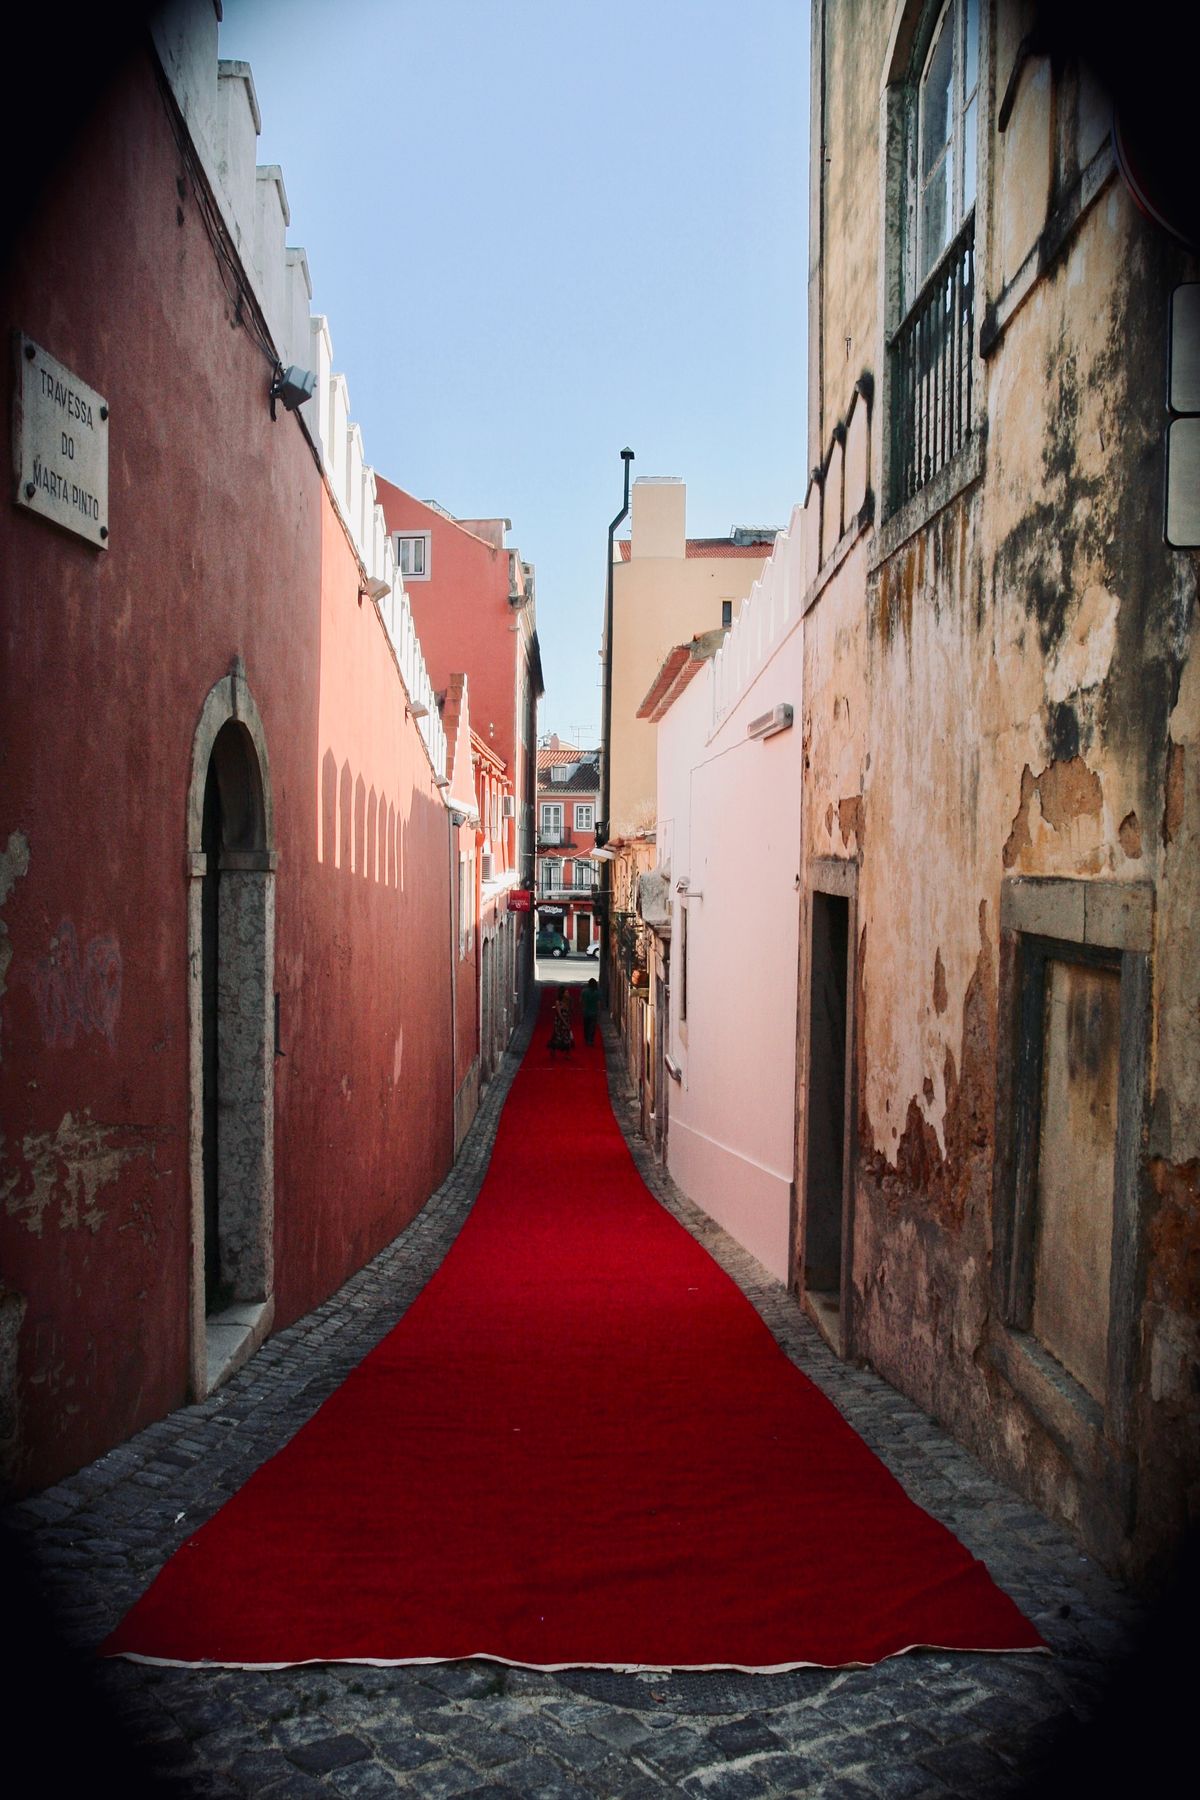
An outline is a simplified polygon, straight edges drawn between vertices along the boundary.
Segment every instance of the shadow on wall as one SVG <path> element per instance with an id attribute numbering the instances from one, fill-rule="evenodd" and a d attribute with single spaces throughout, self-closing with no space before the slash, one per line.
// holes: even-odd
<path id="1" fill-rule="evenodd" d="M 380 885 L 399 890 L 405 857 L 403 842 L 405 830 L 403 818 L 387 795 L 378 793 L 374 785 L 368 788 L 361 774 L 356 777 L 348 760 L 339 765 L 331 749 L 326 751 L 322 760 L 321 801 L 319 821 L 318 860 Z"/>

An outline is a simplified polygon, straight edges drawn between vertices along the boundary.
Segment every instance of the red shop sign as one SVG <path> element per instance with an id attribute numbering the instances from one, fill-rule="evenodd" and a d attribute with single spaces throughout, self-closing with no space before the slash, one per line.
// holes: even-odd
<path id="1" fill-rule="evenodd" d="M 523 889 L 511 889 L 508 893 L 508 910 L 514 912 L 521 912 L 528 913 L 531 909 L 532 891 Z"/>

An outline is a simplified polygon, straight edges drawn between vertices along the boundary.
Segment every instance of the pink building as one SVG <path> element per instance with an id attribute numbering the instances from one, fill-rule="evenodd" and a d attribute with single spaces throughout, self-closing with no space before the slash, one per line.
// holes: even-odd
<path id="1" fill-rule="evenodd" d="M 582 751 L 562 744 L 553 735 L 538 750 L 537 910 L 540 926 L 561 931 L 573 951 L 585 952 L 598 941 L 594 899 L 599 885 L 595 853 L 595 829 L 600 797 L 599 751 Z"/>
<path id="2" fill-rule="evenodd" d="M 536 703 L 543 688 L 536 630 L 533 571 L 506 542 L 507 519 L 456 520 L 437 505 L 421 501 L 378 476 L 376 490 L 448 735 L 461 737 L 452 789 L 460 839 L 456 877 L 460 915 L 470 920 L 457 942 L 455 1144 L 474 1117 L 481 1086 L 489 1077 L 525 1005 L 532 976 L 532 914 L 514 909 L 509 896 L 529 890 L 533 882 Z M 474 779 L 468 793 L 466 755 Z M 466 993 L 468 964 L 474 996 Z"/>

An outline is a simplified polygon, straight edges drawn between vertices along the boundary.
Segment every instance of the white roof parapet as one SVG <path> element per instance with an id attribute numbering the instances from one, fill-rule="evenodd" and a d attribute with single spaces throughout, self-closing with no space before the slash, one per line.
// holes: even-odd
<path id="1" fill-rule="evenodd" d="M 436 775 L 446 775 L 447 755 L 446 736 L 438 708 L 436 694 L 429 676 L 412 616 L 410 604 L 398 571 L 394 578 L 390 608 L 386 600 L 379 608 L 388 631 L 409 701 Z"/>
<path id="2" fill-rule="evenodd" d="M 213 133 L 215 160 L 216 190 L 244 262 L 253 263 L 257 151 L 257 140 L 261 130 L 261 118 L 249 63 L 219 60 Z"/>
<path id="3" fill-rule="evenodd" d="M 711 731 L 715 731 L 744 693 L 771 654 L 799 621 L 804 590 L 805 542 L 807 523 L 802 506 L 793 507 L 788 528 L 777 536 L 771 555 L 740 608 L 721 648 L 711 662 L 710 684 L 711 704 Z"/>
<path id="4" fill-rule="evenodd" d="M 343 374 L 335 373 L 330 378 L 329 435 L 325 451 L 325 468 L 331 487 L 340 507 L 345 511 L 346 473 L 348 455 L 349 399 L 347 383 Z"/>
<path id="5" fill-rule="evenodd" d="M 150 30 L 158 59 L 197 150 L 210 172 L 214 167 L 218 18 L 211 0 L 163 0 L 150 17 Z"/>
<path id="6" fill-rule="evenodd" d="M 289 308 L 287 303 L 285 261 L 285 240 L 290 214 L 281 170 L 278 165 L 259 165 L 256 170 L 254 247 L 253 260 L 260 299 L 276 350 L 282 360 L 289 333 Z"/>
<path id="7" fill-rule="evenodd" d="M 381 508 L 377 505 L 374 471 L 366 466 L 361 429 L 351 418 L 346 377 L 334 371 L 331 335 L 325 317 L 310 315 L 312 284 L 305 250 L 285 245 L 291 216 L 281 167 L 255 163 L 261 116 L 250 64 L 218 57 L 218 7 L 210 0 L 161 0 L 150 22 L 155 51 L 267 325 L 279 360 L 313 370 L 317 389 L 298 413 L 316 449 L 337 507 L 362 564 L 370 576 L 392 584 L 379 609 L 435 773 L 446 775 L 446 737 Z"/>
<path id="8" fill-rule="evenodd" d="M 306 364 L 316 376 L 316 385 L 313 397 L 300 409 L 323 466 L 328 474 L 327 446 L 330 440 L 331 379 L 332 371 L 332 346 L 326 318 L 322 315 L 314 315 L 309 318 L 309 351 Z"/>
<path id="9" fill-rule="evenodd" d="M 350 421 L 347 432 L 347 460 L 344 485 L 340 497 L 353 539 L 361 556 L 362 552 L 362 492 L 364 459 L 361 427 L 354 421 Z"/>
<path id="10" fill-rule="evenodd" d="M 310 317 L 312 285 L 306 252 L 303 248 L 288 246 L 285 250 L 287 332 L 284 345 L 280 346 L 281 361 L 286 365 L 297 364 L 304 368 L 310 368 L 311 340 Z"/>

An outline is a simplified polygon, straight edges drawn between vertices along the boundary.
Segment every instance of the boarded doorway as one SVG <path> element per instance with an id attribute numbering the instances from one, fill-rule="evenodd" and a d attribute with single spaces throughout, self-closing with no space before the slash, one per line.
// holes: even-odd
<path id="1" fill-rule="evenodd" d="M 481 1014 L 480 1037 L 480 1081 L 486 1082 L 490 1079 L 493 1069 L 494 1006 L 493 1001 L 492 947 L 490 939 L 485 938 L 482 945 L 481 958 L 480 1003 Z"/>
<path id="2" fill-rule="evenodd" d="M 853 1128 L 853 1023 L 851 959 L 854 942 L 854 865 L 823 860 L 811 870 L 808 896 L 807 965 L 799 1019 L 801 1096 L 797 1111 L 797 1191 L 800 1201 L 793 1234 L 794 1282 L 808 1311 L 838 1354 L 849 1355 L 848 1318 Z"/>
<path id="3" fill-rule="evenodd" d="M 269 1331 L 273 1313 L 274 867 L 268 775 L 260 721 L 239 668 L 208 695 L 194 744 L 188 822 L 190 844 L 189 951 L 191 1006 L 193 1250 L 192 1256 L 191 1387 L 196 1396 L 209 1392 L 245 1361 Z"/>

